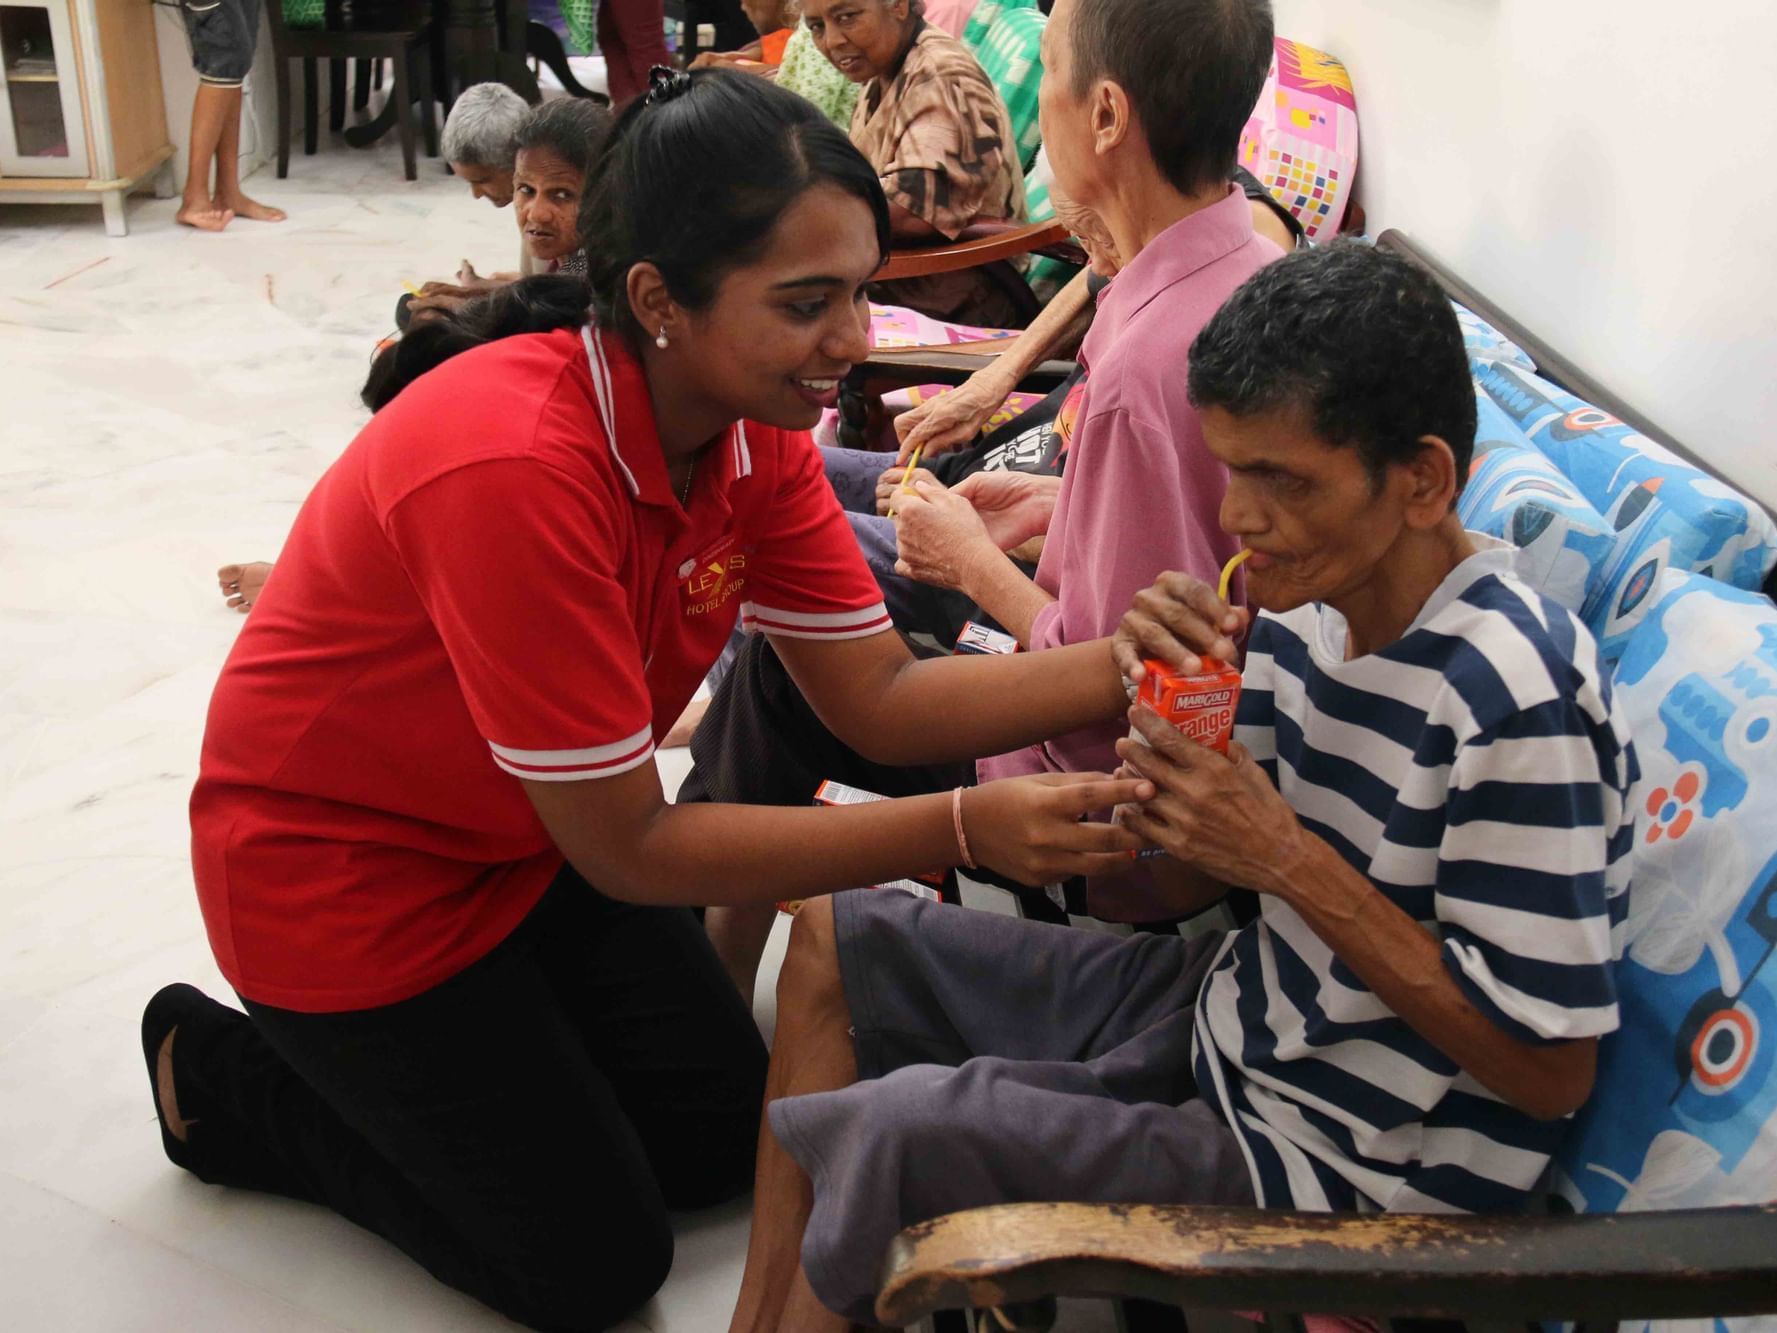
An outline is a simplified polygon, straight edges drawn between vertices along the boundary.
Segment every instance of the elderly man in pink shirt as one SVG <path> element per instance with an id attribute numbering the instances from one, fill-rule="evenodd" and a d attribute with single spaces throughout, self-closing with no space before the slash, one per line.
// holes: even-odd
<path id="1" fill-rule="evenodd" d="M 1074 79 L 1076 59 L 1101 70 L 1120 38 L 1103 5 L 1058 8 L 1045 32 L 1040 117 L 1058 194 L 1090 217 L 1122 262 L 1119 274 L 1102 293 L 1080 357 L 1088 376 L 1062 479 L 984 471 L 949 490 L 924 473 L 896 504 L 902 572 L 928 583 L 959 589 L 1031 650 L 1108 636 L 1137 593 L 1165 569 L 1211 578 L 1237 547 L 1216 522 L 1227 474 L 1206 448 L 1186 390 L 1189 346 L 1202 326 L 1243 281 L 1283 252 L 1254 233 L 1250 203 L 1232 182 L 1238 141 L 1270 64 L 1270 45 L 1254 46 L 1198 79 L 1153 78 L 1146 84 Z M 816 719 L 765 644 L 747 644 L 691 743 L 694 769 L 679 799 L 791 804 L 807 802 L 824 778 L 896 796 L 974 783 L 976 764 L 915 771 L 884 769 L 842 749 Z M 1112 724 L 979 762 L 979 779 L 1047 771 L 1112 771 L 1120 728 Z M 754 909 L 711 908 L 705 926 L 738 985 L 749 993 L 772 918 Z M 1181 0 L 1140 0 L 1156 24 L 1193 26 L 1226 7 Z M 1046 529 L 1047 539 L 1034 582 L 1003 553 Z M 1142 915 L 1138 873 L 1117 894 L 1118 907 L 1093 905 L 1100 915 Z M 1264 0 L 1238 0 L 1229 29 L 1254 10 L 1270 15 Z M 1027 913 L 1048 913 L 1041 892 L 1023 895 Z M 1180 63 L 1204 59 L 1196 50 L 1180 53 Z"/>
<path id="2" fill-rule="evenodd" d="M 1118 276 L 1101 294 L 1079 358 L 1088 378 L 1063 477 L 980 472 L 952 492 L 924 476 L 896 510 L 902 571 L 922 581 L 959 589 L 1032 651 L 1110 635 L 1134 596 L 1162 570 L 1180 570 L 1210 579 L 1239 545 L 1217 525 L 1227 472 L 1206 447 L 1186 389 L 1190 345 L 1202 327 L 1239 285 L 1282 252 L 1255 231 L 1243 191 L 1227 181 L 1240 126 L 1232 123 L 1197 155 L 1178 148 L 1197 139 L 1183 124 L 1206 115 L 1203 105 L 1181 106 L 1171 133 L 1143 132 L 1153 111 L 1116 98 L 1101 124 L 1069 94 L 1064 44 L 1046 39 L 1041 126 L 1059 190 L 1098 219 L 1126 260 Z M 1018 773 L 1115 769 L 1115 724 L 980 762 L 981 780 Z M 1034 583 L 1003 552 L 1047 531 Z"/>
<path id="3" fill-rule="evenodd" d="M 1227 472 L 1208 450 L 1185 390 L 1190 346 L 1201 327 L 1242 282 L 1282 252 L 1254 233 L 1248 201 L 1236 185 L 1188 196 L 1176 191 L 1148 161 L 1154 177 L 1134 200 L 1117 180 L 1117 154 L 1090 156 L 1114 194 L 1088 194 L 1088 203 L 1136 255 L 1098 298 L 1096 316 L 1079 354 L 1087 382 L 1065 472 L 1059 479 L 983 472 L 954 492 L 923 476 L 896 512 L 903 567 L 912 577 L 961 590 L 1032 651 L 1110 635 L 1133 598 L 1161 570 L 1183 570 L 1209 579 L 1239 547 L 1216 523 Z M 1011 773 L 1115 768 L 1114 743 L 1123 730 L 1114 724 L 980 762 L 982 780 Z M 1034 582 L 1001 550 L 1047 531 Z M 1139 206 L 1150 199 L 1168 206 L 1144 216 Z"/>

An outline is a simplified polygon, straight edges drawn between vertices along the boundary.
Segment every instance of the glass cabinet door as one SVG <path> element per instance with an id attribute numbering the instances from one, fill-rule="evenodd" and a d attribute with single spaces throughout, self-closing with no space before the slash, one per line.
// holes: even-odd
<path id="1" fill-rule="evenodd" d="M 73 0 L 0 0 L 0 174 L 9 176 L 82 178 L 88 175 L 87 146 L 82 122 L 78 72 L 68 6 Z"/>

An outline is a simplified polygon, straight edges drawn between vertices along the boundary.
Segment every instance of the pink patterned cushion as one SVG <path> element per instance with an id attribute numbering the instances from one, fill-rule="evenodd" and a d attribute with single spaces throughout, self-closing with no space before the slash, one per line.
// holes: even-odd
<path id="1" fill-rule="evenodd" d="M 1358 126 L 1355 96 L 1347 69 L 1331 55 L 1279 37 L 1271 70 L 1254 112 L 1241 136 L 1239 163 L 1257 176 L 1300 222 L 1310 240 L 1331 239 L 1343 221 L 1358 160 Z"/>
<path id="2" fill-rule="evenodd" d="M 871 346 L 883 349 L 934 346 L 1003 338 L 1016 338 L 1018 331 L 948 323 L 905 307 L 881 305 L 871 302 Z"/>

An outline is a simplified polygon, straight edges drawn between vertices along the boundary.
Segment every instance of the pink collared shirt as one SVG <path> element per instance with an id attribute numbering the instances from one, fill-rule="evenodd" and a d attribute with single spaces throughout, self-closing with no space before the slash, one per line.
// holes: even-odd
<path id="1" fill-rule="evenodd" d="M 1254 234 L 1249 203 L 1237 186 L 1223 200 L 1174 224 L 1145 247 L 1098 297 L 1096 317 L 1080 352 L 1087 373 L 1085 397 L 1035 582 L 1056 599 L 1039 613 L 1032 627 L 1031 650 L 1093 640 L 1113 633 L 1136 594 L 1164 571 L 1179 570 L 1213 581 L 1239 544 L 1221 530 L 1217 519 L 1228 474 L 1208 449 L 1187 394 L 1189 350 L 1200 329 L 1236 288 L 1282 253 L 1272 242 Z M 1114 771 L 1119 762 L 1113 746 L 1129 728 L 1120 720 L 979 762 L 979 780 L 1053 771 Z"/>

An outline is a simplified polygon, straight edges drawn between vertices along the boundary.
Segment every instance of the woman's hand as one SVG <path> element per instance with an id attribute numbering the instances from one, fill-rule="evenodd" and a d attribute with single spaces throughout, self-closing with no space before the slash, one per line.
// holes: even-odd
<path id="1" fill-rule="evenodd" d="M 1046 535 L 1060 490 L 1060 477 L 1000 470 L 971 474 L 952 488 L 952 493 L 969 501 L 981 518 L 990 538 L 1001 551 L 1011 551 L 1033 538 Z"/>
<path id="2" fill-rule="evenodd" d="M 1084 822 L 1087 815 L 1127 802 L 1140 802 L 1154 795 L 1154 786 L 1146 780 L 1117 780 L 1100 773 L 1053 773 L 990 782 L 962 792 L 962 823 L 972 857 L 979 864 L 1027 885 L 1038 886 L 1078 875 L 1101 875 L 1127 866 L 1129 853 L 1142 847 L 1142 839 L 1127 829 L 1105 822 Z"/>
<path id="3" fill-rule="evenodd" d="M 1112 638 L 1113 659 L 1125 678 L 1139 683 L 1146 675 L 1143 658 L 1156 658 L 1190 675 L 1202 670 L 1200 656 L 1207 655 L 1231 665 L 1238 665 L 1238 650 L 1233 640 L 1250 622 L 1250 613 L 1244 608 L 1234 608 L 1221 600 L 1211 585 L 1186 573 L 1164 572 L 1155 584 L 1139 593 Z"/>
<path id="4" fill-rule="evenodd" d="M 885 470 L 879 477 L 876 490 L 876 511 L 879 516 L 891 516 L 897 505 L 897 495 L 902 492 L 906 477 L 905 469 L 899 465 Z M 934 474 L 923 468 L 914 469 L 914 482 L 924 480 L 937 488 L 943 485 Z"/>
<path id="5" fill-rule="evenodd" d="M 1287 871 L 1305 852 L 1308 835 L 1270 779 L 1241 744 L 1231 741 L 1227 757 L 1187 738 L 1143 703 L 1130 709 L 1130 719 L 1147 744 L 1128 737 L 1116 744 L 1124 769 L 1149 779 L 1158 793 L 1144 804 L 1122 804 L 1116 813 L 1119 824 L 1180 861 L 1223 883 L 1265 892 L 1279 892 L 1289 877 Z"/>
<path id="6" fill-rule="evenodd" d="M 970 585 L 971 572 L 983 560 L 1000 560 L 1004 557 L 971 503 L 934 480 L 918 479 L 912 492 L 897 493 L 895 521 L 899 556 L 895 568 L 898 573 L 935 587 L 964 590 Z"/>
<path id="7" fill-rule="evenodd" d="M 901 414 L 893 420 L 900 443 L 897 464 L 906 465 L 916 448 L 923 448 L 922 457 L 934 457 L 967 445 L 1003 405 L 1011 389 L 991 364 L 974 374 L 962 384 Z"/>

